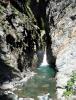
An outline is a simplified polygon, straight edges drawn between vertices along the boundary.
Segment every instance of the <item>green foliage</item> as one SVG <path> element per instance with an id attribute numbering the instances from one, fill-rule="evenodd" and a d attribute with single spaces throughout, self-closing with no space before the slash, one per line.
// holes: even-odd
<path id="1" fill-rule="evenodd" d="M 76 72 L 73 72 L 70 79 L 67 83 L 66 90 L 63 94 L 65 96 L 69 96 L 75 94 L 75 90 L 73 90 L 73 87 L 76 80 Z"/>
<path id="2" fill-rule="evenodd" d="M 69 96 L 73 94 L 72 92 L 74 91 L 65 91 L 64 94 L 64 96 Z"/>
<path id="3" fill-rule="evenodd" d="M 71 80 L 70 79 L 67 83 L 68 88 L 69 87 L 73 86 L 74 82 Z"/>

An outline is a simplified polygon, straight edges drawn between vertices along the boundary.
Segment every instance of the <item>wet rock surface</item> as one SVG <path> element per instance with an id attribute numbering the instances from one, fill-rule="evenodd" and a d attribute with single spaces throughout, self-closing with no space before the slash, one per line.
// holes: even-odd
<path id="1" fill-rule="evenodd" d="M 76 45 L 76 22 L 75 18 L 76 12 L 75 14 L 76 10 L 76 1 L 74 0 L 66 0 L 68 1 L 63 0 L 57 1 L 57 0 L 55 1 L 50 1 L 50 3 L 48 9 L 47 8 L 49 19 L 49 23 L 50 33 L 52 41 L 52 49 L 53 53 L 56 57 L 56 67 L 58 68 L 58 72 L 56 76 L 57 80 L 57 85 L 56 83 L 57 88 L 57 92 L 58 100 L 65 100 L 65 98 L 63 96 L 63 92 L 65 91 L 65 87 L 67 83 L 67 82 L 70 78 L 70 75 L 73 73 L 71 72 L 76 70 L 76 62 L 75 64 L 76 60 L 76 49 L 75 51 Z M 53 20 L 51 19 L 53 16 Z M 70 100 L 69 98 L 68 100 Z"/>

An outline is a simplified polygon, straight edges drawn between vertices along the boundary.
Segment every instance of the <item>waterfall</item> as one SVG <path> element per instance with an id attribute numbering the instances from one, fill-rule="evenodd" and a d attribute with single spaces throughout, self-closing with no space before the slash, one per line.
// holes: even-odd
<path id="1" fill-rule="evenodd" d="M 47 61 L 47 56 L 46 52 L 46 48 L 45 46 L 44 57 L 43 55 L 43 60 L 40 66 L 45 66 L 49 65 Z"/>

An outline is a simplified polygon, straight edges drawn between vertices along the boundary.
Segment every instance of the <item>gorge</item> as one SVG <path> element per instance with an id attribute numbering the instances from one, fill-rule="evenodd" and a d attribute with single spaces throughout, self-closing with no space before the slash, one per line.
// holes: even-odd
<path id="1" fill-rule="evenodd" d="M 31 77 L 31 72 L 35 70 L 36 69 L 38 69 L 42 62 L 44 53 L 45 45 L 46 47 L 47 63 L 45 64 L 49 64 L 51 66 L 50 68 L 57 72 L 55 76 L 54 75 L 55 81 L 56 81 L 54 85 L 56 84 L 56 89 L 55 91 L 57 96 L 54 100 L 74 100 L 76 99 L 74 91 L 73 87 L 75 87 L 76 86 L 75 82 L 76 84 L 75 74 L 72 74 L 76 72 L 75 64 L 76 60 L 76 48 L 75 50 L 76 44 L 76 0 L 27 0 L 0 0 L 0 94 L 6 95 L 3 92 L 11 89 L 2 89 L 3 84 L 12 83 L 10 82 L 16 83 L 24 79 L 27 75 L 28 72 L 30 77 Z M 32 86 L 31 82 L 28 81 L 28 85 Z M 52 78 L 51 80 L 50 79 L 48 80 L 53 82 Z M 69 86 L 67 85 L 71 83 L 73 83 Z M 73 77 L 73 78 L 70 77 L 74 76 Z"/>

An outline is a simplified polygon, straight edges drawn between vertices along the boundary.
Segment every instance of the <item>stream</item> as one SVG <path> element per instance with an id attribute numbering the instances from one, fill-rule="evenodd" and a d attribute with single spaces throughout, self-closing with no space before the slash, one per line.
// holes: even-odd
<path id="1" fill-rule="evenodd" d="M 17 88 L 18 89 L 13 92 L 19 96 L 17 97 L 26 98 L 34 98 L 34 100 L 51 100 L 52 97 L 52 100 L 56 100 L 56 83 L 55 78 L 54 78 L 56 73 L 54 69 L 49 65 L 44 65 L 46 66 L 40 66 L 35 69 L 34 72 L 36 73 L 38 73 L 26 82 L 25 83 L 24 82 L 22 86 L 18 86 Z"/>

